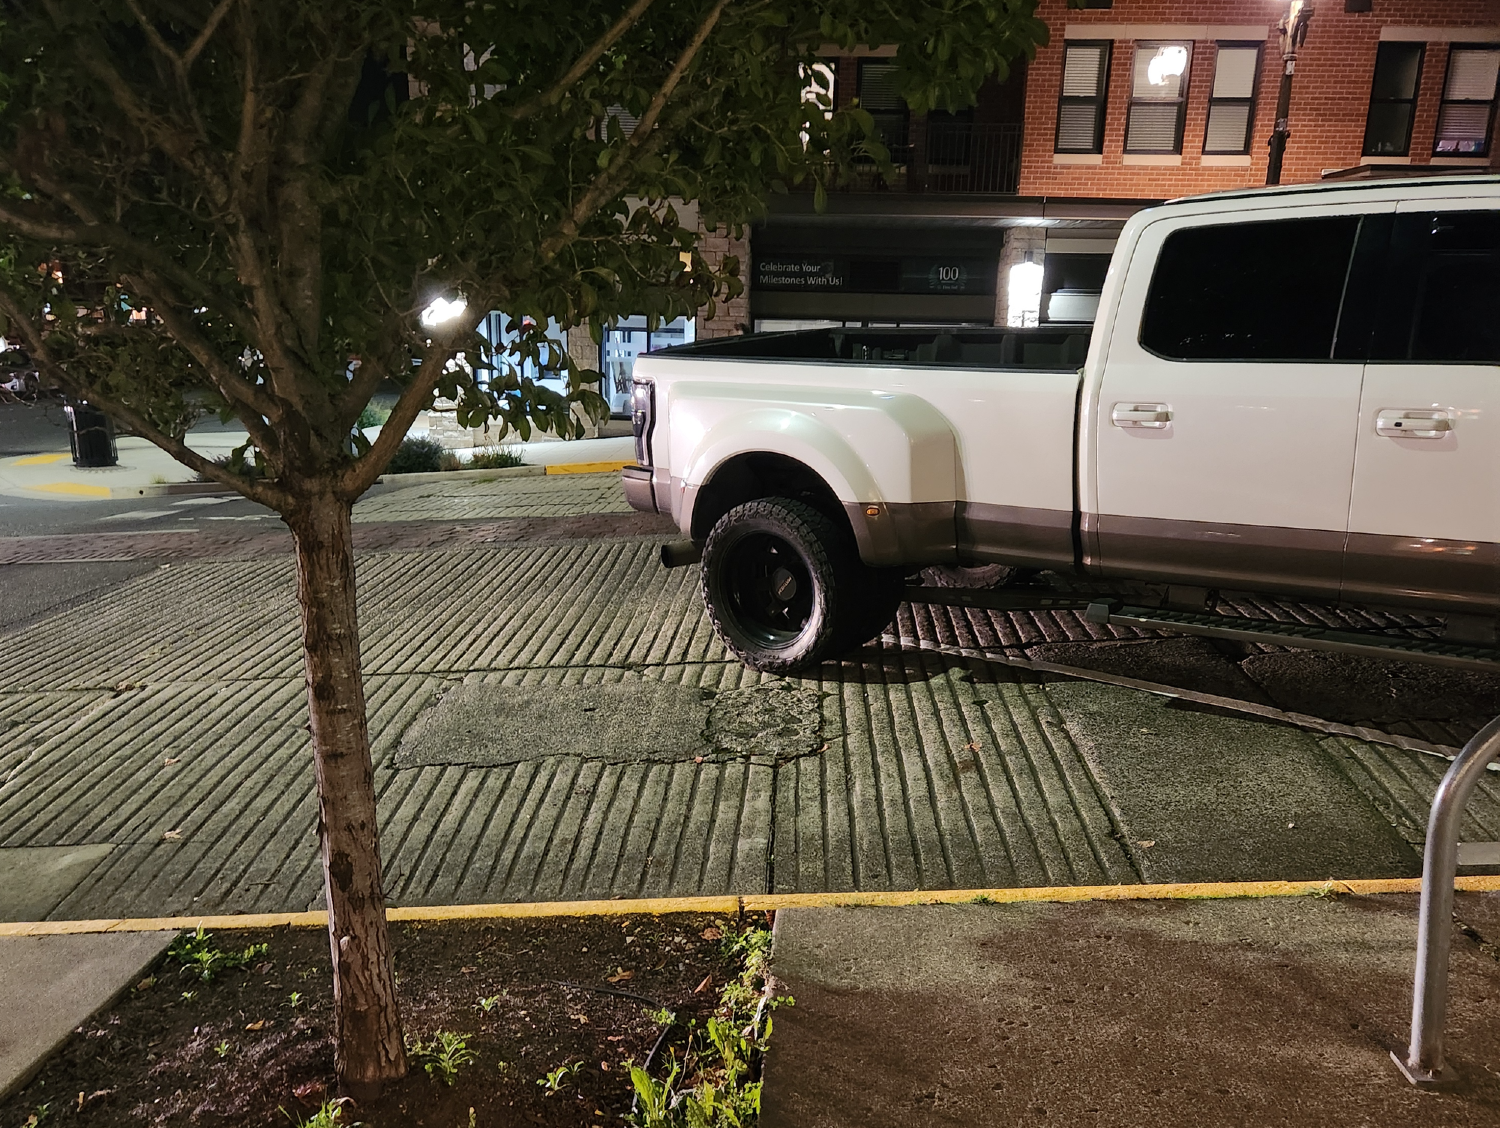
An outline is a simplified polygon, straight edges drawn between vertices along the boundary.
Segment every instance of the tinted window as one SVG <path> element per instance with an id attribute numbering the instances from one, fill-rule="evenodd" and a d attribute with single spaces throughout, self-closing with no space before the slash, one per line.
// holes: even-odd
<path id="1" fill-rule="evenodd" d="M 1500 212 L 1443 212 L 1397 217 L 1386 288 L 1390 305 L 1378 324 L 1371 356 L 1374 360 L 1500 363 Z"/>
<path id="2" fill-rule="evenodd" d="M 1351 253 L 1360 222 L 1357 216 L 1191 227 L 1172 233 L 1165 242 L 1153 275 L 1141 330 L 1141 345 L 1160 356 L 1185 360 L 1325 360 L 1330 357 Z"/>

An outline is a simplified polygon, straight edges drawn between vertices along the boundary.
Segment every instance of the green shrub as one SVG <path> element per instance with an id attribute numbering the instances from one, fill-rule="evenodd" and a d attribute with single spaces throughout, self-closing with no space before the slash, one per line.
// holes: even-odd
<path id="1" fill-rule="evenodd" d="M 507 446 L 488 450 L 476 451 L 465 467 L 469 469 L 499 469 L 517 467 L 523 465 L 523 459 L 521 453 L 512 447 Z"/>
<path id="2" fill-rule="evenodd" d="M 386 467 L 386 473 L 393 474 L 432 472 L 442 469 L 444 450 L 440 443 L 433 439 L 408 437 L 402 442 Z"/>

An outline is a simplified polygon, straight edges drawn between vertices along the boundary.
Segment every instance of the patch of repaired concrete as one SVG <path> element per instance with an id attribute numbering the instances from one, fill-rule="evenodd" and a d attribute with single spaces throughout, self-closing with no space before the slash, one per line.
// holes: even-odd
<path id="1" fill-rule="evenodd" d="M 498 766 L 566 757 L 615 763 L 749 760 L 768 763 L 814 752 L 821 746 L 821 697 L 816 690 L 775 683 L 720 691 L 629 674 L 616 683 L 581 685 L 509 686 L 471 677 L 443 693 L 406 729 L 395 757 L 396 768 L 439 765 Z"/>
<path id="2" fill-rule="evenodd" d="M 708 715 L 706 735 L 709 744 L 716 751 L 781 761 L 806 754 L 819 748 L 821 727 L 821 694 L 816 690 L 783 682 L 750 686 L 717 692 Z"/>

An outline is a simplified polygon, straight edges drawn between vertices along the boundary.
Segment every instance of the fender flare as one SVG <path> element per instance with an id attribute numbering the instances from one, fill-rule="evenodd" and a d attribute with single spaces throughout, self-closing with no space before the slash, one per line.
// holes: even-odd
<path id="1" fill-rule="evenodd" d="M 696 438 L 680 463 L 674 450 L 672 464 L 684 466 L 681 475 L 673 474 L 673 511 L 679 527 L 690 533 L 697 493 L 729 461 L 744 454 L 771 453 L 799 462 L 826 484 L 845 509 L 864 560 L 873 565 L 890 565 L 922 559 L 950 559 L 957 546 L 953 517 L 958 489 L 958 441 L 946 419 L 931 405 L 915 395 L 801 388 L 797 403 L 773 397 L 790 389 L 769 387 L 761 397 L 754 392 L 703 384 L 673 388 L 675 403 L 718 404 L 717 416 Z M 861 456 L 860 449 L 880 457 L 880 461 Z"/>

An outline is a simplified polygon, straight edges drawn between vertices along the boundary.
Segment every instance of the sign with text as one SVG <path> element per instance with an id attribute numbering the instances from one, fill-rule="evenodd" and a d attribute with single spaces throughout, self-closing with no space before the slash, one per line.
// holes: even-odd
<path id="1" fill-rule="evenodd" d="M 756 260 L 752 286 L 765 291 L 986 294 L 994 292 L 997 263 L 992 259 L 923 256 L 885 259 L 870 257 L 843 257 L 789 254 L 769 254 Z"/>

